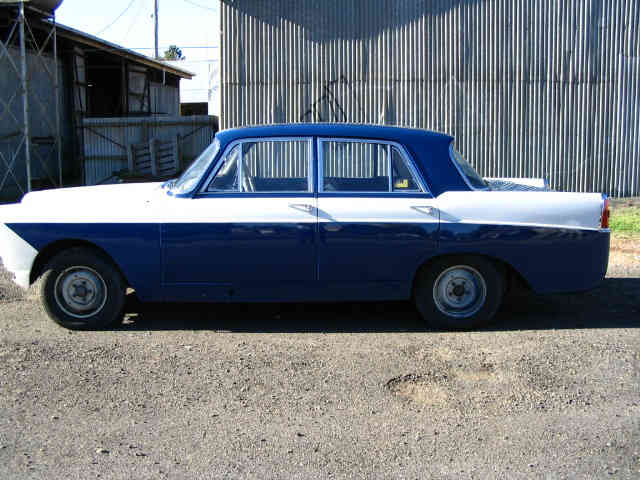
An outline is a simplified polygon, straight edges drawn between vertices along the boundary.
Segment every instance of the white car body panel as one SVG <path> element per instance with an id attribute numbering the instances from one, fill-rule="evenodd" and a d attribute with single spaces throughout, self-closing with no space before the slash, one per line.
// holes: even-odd
<path id="1" fill-rule="evenodd" d="M 599 230 L 600 226 L 603 201 L 601 194 L 553 192 L 512 192 L 473 191 L 469 192 L 446 192 L 438 197 L 441 222 L 454 223 L 499 224 L 508 224 L 522 226 Z"/>
<path id="2" fill-rule="evenodd" d="M 33 264 L 38 252 L 28 243 L 21 238 L 4 224 L 0 224 L 0 245 L 2 246 L 1 257 L 4 268 L 14 275 L 14 282 L 22 288 L 27 289 L 30 284 L 30 275 Z"/>

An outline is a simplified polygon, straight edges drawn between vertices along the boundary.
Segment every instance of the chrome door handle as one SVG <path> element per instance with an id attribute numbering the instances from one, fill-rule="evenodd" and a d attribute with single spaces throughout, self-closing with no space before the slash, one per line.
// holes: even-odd
<path id="1" fill-rule="evenodd" d="M 307 204 L 289 204 L 289 207 L 296 210 L 302 211 L 308 213 L 312 213 L 314 209 L 315 208 L 311 205 Z"/>
<path id="2" fill-rule="evenodd" d="M 424 213 L 429 215 L 436 216 L 438 213 L 438 209 L 434 207 L 430 206 L 412 206 L 411 208 L 421 213 Z"/>

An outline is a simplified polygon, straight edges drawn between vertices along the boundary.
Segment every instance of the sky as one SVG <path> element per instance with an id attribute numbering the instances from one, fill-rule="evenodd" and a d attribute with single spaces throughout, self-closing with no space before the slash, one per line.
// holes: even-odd
<path id="1" fill-rule="evenodd" d="M 56 12 L 56 20 L 60 23 L 150 56 L 154 54 L 154 21 L 153 16 L 154 0 L 65 0 Z M 159 33 L 160 55 L 173 43 L 182 49 L 184 55 L 191 61 L 202 61 L 218 58 L 219 31 L 218 0 L 159 0 Z"/>

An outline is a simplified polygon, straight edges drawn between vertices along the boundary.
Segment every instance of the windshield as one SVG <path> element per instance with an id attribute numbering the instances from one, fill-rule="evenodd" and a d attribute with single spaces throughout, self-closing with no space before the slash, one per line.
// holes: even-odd
<path id="1" fill-rule="evenodd" d="M 219 141 L 216 138 L 213 143 L 200 155 L 171 187 L 171 192 L 174 194 L 183 194 L 191 192 L 196 186 L 208 167 L 219 151 L 220 145 Z"/>
<path id="2" fill-rule="evenodd" d="M 475 189 L 487 189 L 488 185 L 485 181 L 452 145 L 450 148 L 451 153 L 451 157 L 460 172 L 465 178 L 468 184 Z"/>

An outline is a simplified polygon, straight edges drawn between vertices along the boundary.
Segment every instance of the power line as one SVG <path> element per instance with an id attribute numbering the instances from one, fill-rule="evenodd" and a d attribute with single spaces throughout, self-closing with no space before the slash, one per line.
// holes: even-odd
<path id="1" fill-rule="evenodd" d="M 179 46 L 181 50 L 192 49 L 215 49 L 220 47 L 218 46 Z M 133 50 L 154 50 L 155 47 L 127 47 L 128 49 Z M 173 45 L 169 45 L 165 46 L 161 46 L 158 48 L 168 48 L 172 46 Z"/>
<path id="2" fill-rule="evenodd" d="M 103 33 L 116 23 L 131 7 L 136 0 L 131 0 L 127 7 L 120 13 L 120 15 L 106 27 L 97 33 L 96 36 L 97 36 Z"/>
<path id="3" fill-rule="evenodd" d="M 192 1 L 193 0 L 183 0 L 184 2 L 197 7 L 207 10 L 217 12 L 217 10 L 209 7 L 207 7 Z"/>
<path id="4" fill-rule="evenodd" d="M 171 61 L 182 62 L 189 64 L 209 63 L 210 64 L 212 63 L 216 63 L 220 61 L 219 59 L 212 59 L 196 60 L 192 60 L 187 59 L 183 60 L 173 60 Z"/>
<path id="5" fill-rule="evenodd" d="M 141 8 L 139 8 L 137 13 L 133 19 L 124 37 L 122 38 L 126 41 L 133 28 L 137 23 L 140 16 L 145 9 L 145 3 L 143 2 L 141 3 L 140 4 Z"/>

